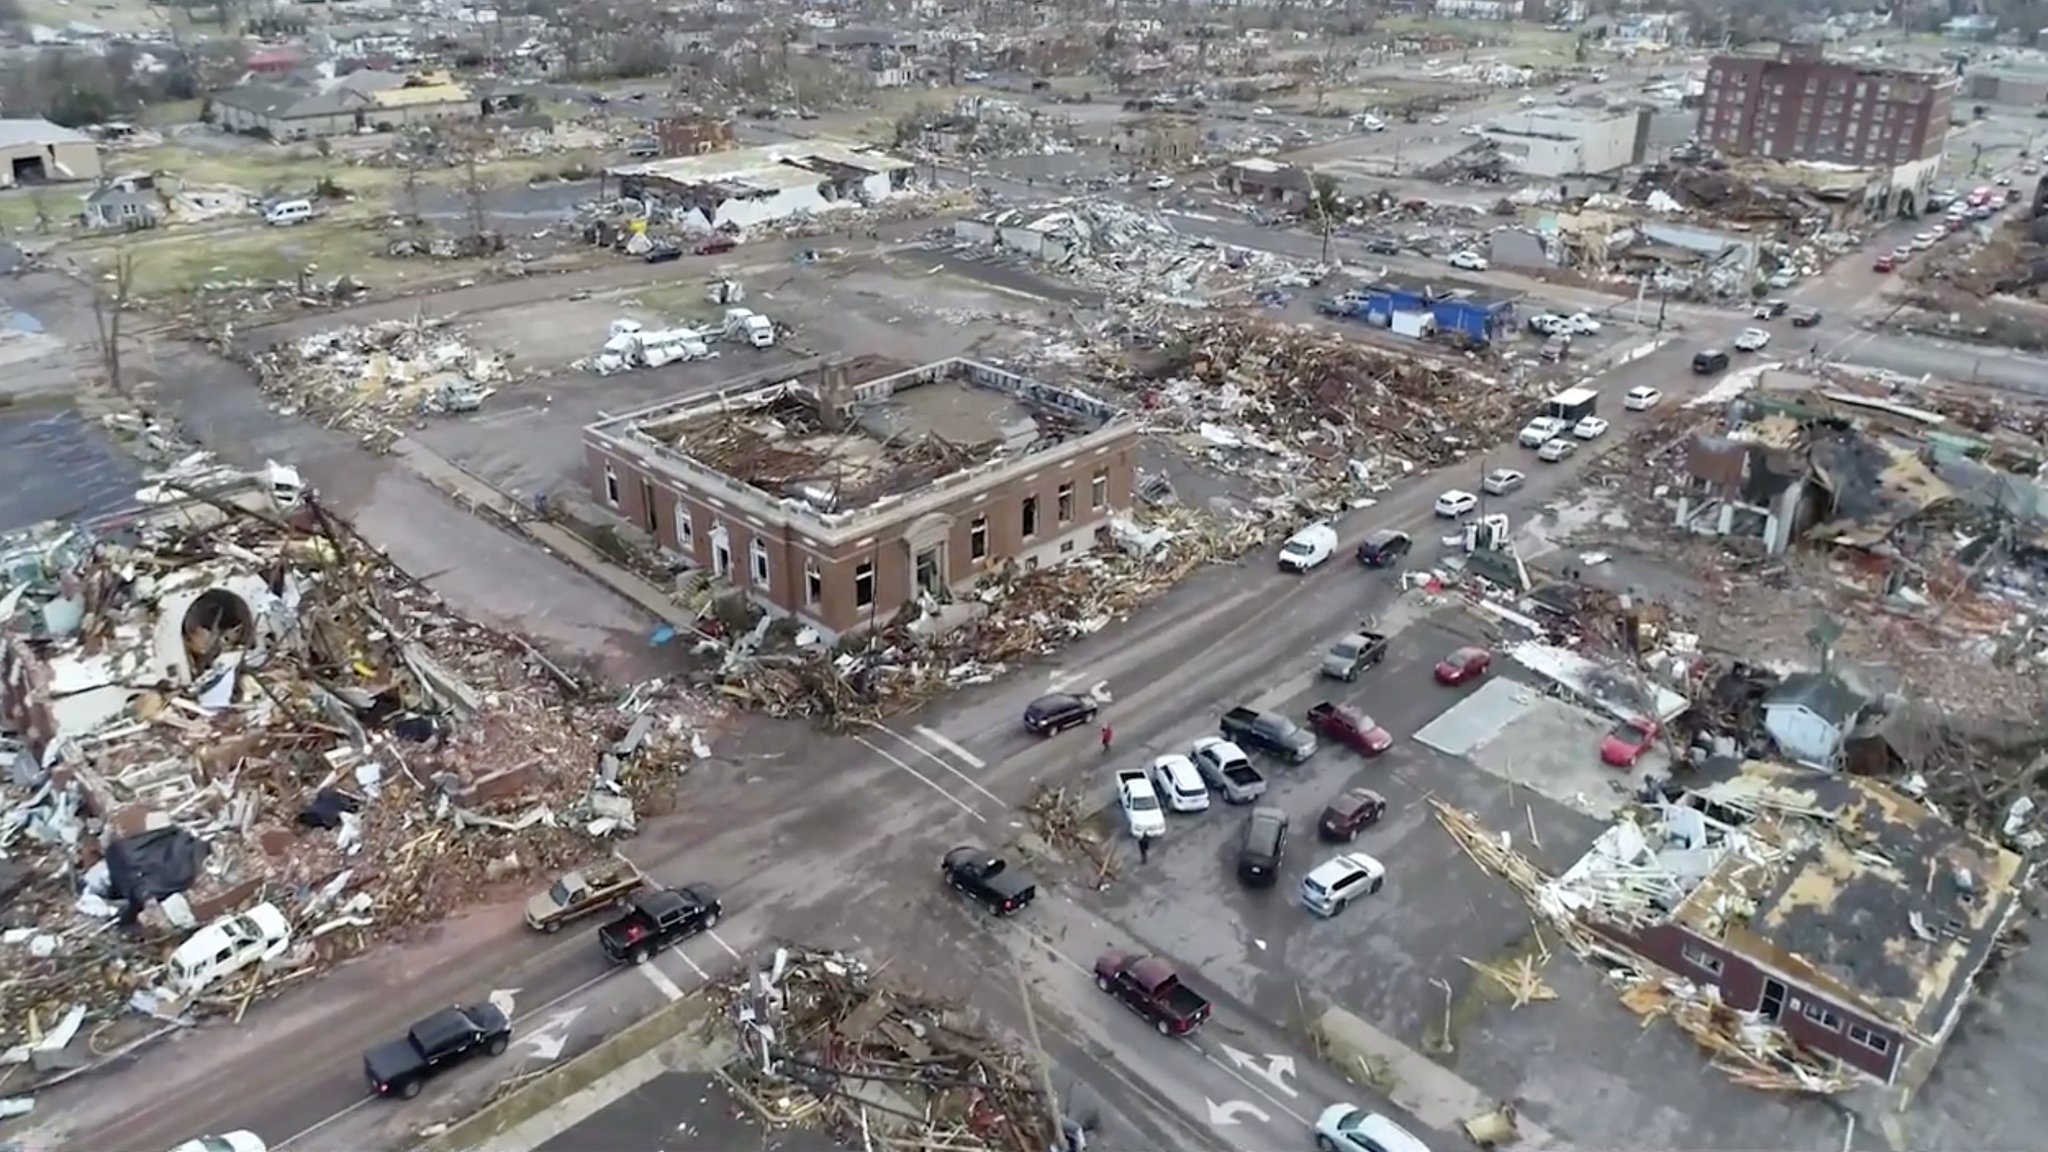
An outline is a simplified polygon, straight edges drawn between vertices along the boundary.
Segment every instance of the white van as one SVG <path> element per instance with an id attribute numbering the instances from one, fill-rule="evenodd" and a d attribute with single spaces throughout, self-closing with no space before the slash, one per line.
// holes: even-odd
<path id="1" fill-rule="evenodd" d="M 315 214 L 310 200 L 302 199 L 279 201 L 266 210 L 264 217 L 267 224 L 274 226 L 287 226 L 310 220 Z"/>

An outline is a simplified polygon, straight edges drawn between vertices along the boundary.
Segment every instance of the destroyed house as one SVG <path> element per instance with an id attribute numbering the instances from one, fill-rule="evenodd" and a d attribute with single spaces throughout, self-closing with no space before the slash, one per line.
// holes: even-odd
<path id="1" fill-rule="evenodd" d="M 1580 919 L 1628 951 L 1712 994 L 1724 1005 L 1778 1028 L 1800 1048 L 1887 1084 L 1910 1088 L 1924 1080 L 1955 1027 L 1974 983 L 2016 913 L 2027 866 L 2020 856 L 1950 824 L 1934 810 L 1870 778 L 1755 762 L 1723 762 L 1722 778 L 1611 827 L 1577 863 L 1542 892 L 1545 905 Z"/>
<path id="2" fill-rule="evenodd" d="M 588 481 L 594 496 L 690 566 L 732 585 L 774 614 L 792 616 L 834 637 L 888 622 L 902 607 L 924 600 L 940 603 L 1009 563 L 1031 568 L 1083 554 L 1131 498 L 1137 441 L 1136 424 L 1118 409 L 1077 389 L 1045 383 L 960 358 L 914 368 L 875 359 L 815 359 L 741 380 L 712 394 L 682 398 L 592 424 L 583 431 Z"/>
<path id="3" fill-rule="evenodd" d="M 1706 535 L 1760 539 L 1767 555 L 1782 555 L 1805 524 L 1808 468 L 1797 449 L 1799 425 L 1783 417 L 1772 417 L 1729 434 L 1697 434 L 1687 446 L 1686 483 L 1676 502 L 1676 525 Z"/>
<path id="4" fill-rule="evenodd" d="M 610 168 L 608 174 L 619 181 L 621 195 L 646 202 L 651 214 L 665 215 L 692 231 L 751 227 L 838 208 L 874 205 L 908 187 L 915 170 L 910 162 L 865 149 L 823 141 L 804 142 L 707 153 Z"/>

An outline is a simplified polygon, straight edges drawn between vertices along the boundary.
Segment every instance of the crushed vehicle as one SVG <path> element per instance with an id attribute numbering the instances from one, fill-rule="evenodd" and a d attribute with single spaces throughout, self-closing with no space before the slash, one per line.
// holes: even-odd
<path id="1" fill-rule="evenodd" d="M 1211 1016 L 1212 1008 L 1208 999 L 1182 982 L 1172 964 L 1163 958 L 1110 951 L 1099 956 L 1094 965 L 1095 982 L 1101 990 L 1115 997 L 1131 1010 L 1154 1025 L 1159 1034 L 1173 1036 L 1190 1034 Z"/>
<path id="2" fill-rule="evenodd" d="M 998 916 L 1005 916 L 1026 908 L 1035 898 L 1035 882 L 1023 871 L 1010 867 L 1005 859 L 973 846 L 961 846 L 950 850 L 942 859 L 942 873 L 949 887 L 973 900 Z"/>
<path id="3" fill-rule="evenodd" d="M 1318 750 L 1315 736 L 1284 715 L 1245 707 L 1236 707 L 1226 711 L 1219 720 L 1219 734 L 1239 747 L 1252 746 L 1294 764 L 1305 762 Z"/>
<path id="4" fill-rule="evenodd" d="M 1380 755 L 1392 746 L 1393 738 L 1389 732 L 1361 710 L 1350 705 L 1322 700 L 1307 711 L 1308 726 L 1320 736 L 1326 737 L 1367 757 Z"/>
<path id="5" fill-rule="evenodd" d="M 654 954 L 714 928 L 722 916 L 722 904 L 705 886 L 695 885 L 672 888 L 642 888 L 627 898 L 627 911 L 598 930 L 600 945 L 605 955 L 614 963 L 644 964 Z"/>
<path id="6" fill-rule="evenodd" d="M 1354 682 L 1361 672 L 1381 663 L 1386 653 L 1387 641 L 1385 636 L 1362 625 L 1357 630 L 1339 639 L 1324 656 L 1320 669 L 1321 676 Z"/>
<path id="7" fill-rule="evenodd" d="M 613 905 L 644 885 L 647 880 L 637 867 L 622 857 L 594 867 L 563 873 L 545 890 L 530 897 L 526 907 L 526 922 L 530 928 L 553 934 L 566 924 Z"/>
<path id="8" fill-rule="evenodd" d="M 512 1023 L 498 1006 L 488 1001 L 466 1006 L 454 1006 L 435 1013 L 414 1024 L 404 1038 L 374 1047 L 364 1054 L 364 1071 L 376 1096 L 417 1097 L 427 1081 L 478 1054 L 496 1057 L 508 1049 L 512 1033 Z"/>
<path id="9" fill-rule="evenodd" d="M 1213 737 L 1196 740 L 1189 755 L 1204 780 L 1222 794 L 1226 803 L 1237 804 L 1250 803 L 1264 795 L 1267 785 L 1265 778 L 1253 765 L 1245 752 L 1229 740 Z"/>

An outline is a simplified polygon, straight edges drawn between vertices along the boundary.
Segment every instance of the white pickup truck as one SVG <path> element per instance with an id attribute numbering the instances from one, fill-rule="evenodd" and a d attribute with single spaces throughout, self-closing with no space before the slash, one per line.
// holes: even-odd
<path id="1" fill-rule="evenodd" d="M 1118 798 L 1132 838 L 1150 838 L 1162 836 L 1165 830 L 1164 810 L 1157 792 L 1146 769 L 1126 769 L 1116 772 Z"/>

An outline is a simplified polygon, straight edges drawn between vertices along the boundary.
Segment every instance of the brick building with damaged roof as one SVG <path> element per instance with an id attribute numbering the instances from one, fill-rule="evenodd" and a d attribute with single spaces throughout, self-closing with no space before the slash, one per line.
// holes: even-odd
<path id="1" fill-rule="evenodd" d="M 1138 436 L 1134 419 L 1079 389 L 1046 383 L 961 358 L 916 367 L 872 358 L 819 358 L 738 381 L 710 395 L 693 395 L 594 423 L 583 430 L 588 483 L 594 497 L 687 563 L 735 586 L 768 611 L 796 618 L 833 637 L 886 623 L 921 596 L 942 601 L 1010 562 L 1033 568 L 1084 553 L 1131 498 Z"/>
<path id="2" fill-rule="evenodd" d="M 1585 856 L 1545 891 L 1550 906 L 1577 916 L 1617 945 L 1697 985 L 1714 989 L 1721 1003 L 1778 1028 L 1798 1046 L 1889 1085 L 1911 1088 L 1924 1080 L 1953 1032 L 1974 986 L 2018 910 L 2028 865 L 2023 857 L 1951 823 L 1927 805 L 1870 778 L 1753 761 L 1702 770 L 1716 781 L 1695 783 L 1681 797 L 1608 829 Z"/>

